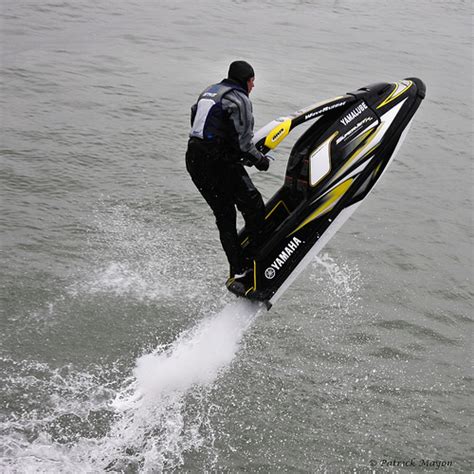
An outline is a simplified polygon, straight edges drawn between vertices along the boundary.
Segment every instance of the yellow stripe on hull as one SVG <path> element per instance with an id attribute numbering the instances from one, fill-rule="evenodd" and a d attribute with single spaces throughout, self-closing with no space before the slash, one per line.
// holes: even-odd
<path id="1" fill-rule="evenodd" d="M 245 293 L 245 296 L 247 296 L 250 292 L 255 291 L 257 287 L 256 278 L 256 262 L 254 259 L 254 271 L 253 269 L 254 277 L 254 283 L 253 287 L 249 288 Z"/>
<path id="2" fill-rule="evenodd" d="M 337 203 L 343 196 L 350 187 L 353 181 L 352 178 L 345 181 L 340 184 L 326 195 L 326 200 L 291 233 L 289 235 L 293 234 L 317 218 L 330 211 Z"/>
<path id="3" fill-rule="evenodd" d="M 378 144 L 368 150 L 367 149 L 376 136 L 376 132 L 380 126 L 377 127 L 377 128 L 369 130 L 363 134 L 360 138 L 360 143 L 363 145 L 355 150 L 352 156 L 349 157 L 347 161 L 329 182 L 333 183 L 339 179 L 344 173 L 360 159 L 367 156 L 377 148 Z"/>
<path id="4" fill-rule="evenodd" d="M 265 220 L 267 220 L 278 207 L 280 205 L 282 205 L 284 207 L 288 214 L 290 214 L 290 211 L 287 206 L 282 199 L 276 203 L 276 204 L 265 217 Z M 246 237 L 240 244 L 241 246 L 245 246 L 249 241 L 249 237 Z"/>
<path id="5" fill-rule="evenodd" d="M 271 215 L 277 208 L 280 204 L 283 205 L 283 206 L 288 213 L 289 215 L 290 213 L 290 212 L 288 208 L 284 202 L 284 201 L 281 200 L 277 202 L 277 203 L 272 209 L 265 217 L 265 220 L 269 218 Z"/>
<path id="6" fill-rule="evenodd" d="M 409 81 L 402 81 L 395 83 L 394 82 L 394 87 L 392 91 L 388 97 L 380 104 L 376 107 L 377 109 L 381 108 L 397 98 L 405 92 L 413 85 L 413 81 L 407 80 Z"/>

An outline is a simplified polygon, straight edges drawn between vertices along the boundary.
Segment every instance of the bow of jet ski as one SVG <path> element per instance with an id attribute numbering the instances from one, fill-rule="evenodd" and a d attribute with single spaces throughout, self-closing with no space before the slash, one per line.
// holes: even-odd
<path id="1" fill-rule="evenodd" d="M 269 309 L 367 196 L 381 177 L 400 147 L 414 115 L 425 95 L 426 89 L 424 84 L 419 78 L 409 78 L 393 83 L 376 83 L 326 101 L 314 104 L 291 115 L 272 121 L 255 134 L 254 141 L 258 149 L 265 153 L 275 149 L 298 125 L 311 121 L 315 121 L 297 140 L 290 153 L 283 185 L 266 204 L 266 213 L 263 243 L 258 246 L 257 253 L 252 256 L 252 270 L 244 278 L 236 280 L 231 278 L 227 281 L 227 288 L 235 294 L 249 299 L 263 301 Z M 244 227 L 238 235 L 244 252 L 249 243 L 249 238 Z"/>

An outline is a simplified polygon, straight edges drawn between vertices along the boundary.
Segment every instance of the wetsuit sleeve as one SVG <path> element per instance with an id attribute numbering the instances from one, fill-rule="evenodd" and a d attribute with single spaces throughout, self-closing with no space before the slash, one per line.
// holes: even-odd
<path id="1" fill-rule="evenodd" d="M 260 160 L 263 155 L 260 151 L 258 151 L 253 143 L 253 134 L 254 120 L 251 102 L 248 97 L 244 94 L 234 90 L 226 95 L 222 100 L 222 107 L 228 114 L 232 124 L 235 129 L 237 145 L 242 157 L 247 160 L 253 165 Z"/>
<path id="2" fill-rule="evenodd" d="M 197 103 L 191 107 L 190 123 L 192 127 L 193 125 L 196 114 L 197 108 Z"/>

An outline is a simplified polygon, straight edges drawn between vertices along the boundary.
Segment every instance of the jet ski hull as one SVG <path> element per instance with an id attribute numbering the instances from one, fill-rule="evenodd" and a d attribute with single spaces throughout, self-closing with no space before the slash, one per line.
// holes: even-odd
<path id="1" fill-rule="evenodd" d="M 309 120 L 318 119 L 296 142 L 290 154 L 284 184 L 266 204 L 265 238 L 252 258 L 253 270 L 241 281 L 228 280 L 227 287 L 235 294 L 251 299 L 264 301 L 269 309 L 367 196 L 382 176 L 401 145 L 414 115 L 425 95 L 425 85 L 418 78 L 410 78 L 399 82 L 374 84 L 323 103 L 314 105 L 271 123 L 255 134 L 255 145 L 264 152 L 276 148 L 296 126 Z M 249 238 L 244 227 L 239 234 L 244 253 L 249 243 Z"/>

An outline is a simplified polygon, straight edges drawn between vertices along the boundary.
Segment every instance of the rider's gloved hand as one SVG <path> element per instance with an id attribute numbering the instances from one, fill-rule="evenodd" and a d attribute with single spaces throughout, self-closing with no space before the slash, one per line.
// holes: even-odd
<path id="1" fill-rule="evenodd" d="M 270 161 L 268 157 L 264 155 L 262 155 L 259 159 L 254 165 L 259 171 L 266 171 L 268 170 L 270 165 Z"/>

